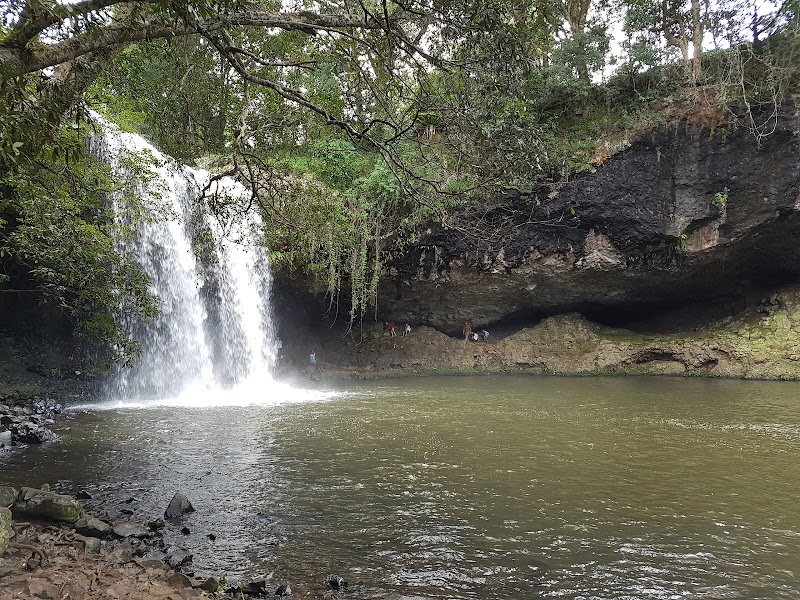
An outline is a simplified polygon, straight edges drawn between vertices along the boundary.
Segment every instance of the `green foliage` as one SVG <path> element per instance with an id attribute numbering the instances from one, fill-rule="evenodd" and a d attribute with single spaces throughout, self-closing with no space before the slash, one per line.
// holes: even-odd
<path id="1" fill-rule="evenodd" d="M 378 155 L 360 151 L 348 140 L 328 138 L 309 143 L 304 152 L 294 151 L 278 161 L 274 169 L 281 174 L 281 186 L 263 206 L 266 243 L 272 250 L 270 256 L 273 263 L 291 268 L 302 268 L 324 282 L 331 300 L 331 309 L 337 311 L 341 288 L 349 290 L 349 320 L 351 324 L 360 320 L 370 307 L 377 310 L 378 288 L 385 263 L 403 254 L 407 246 L 416 240 L 416 231 L 449 201 L 442 196 L 439 203 L 420 205 L 403 190 L 410 183 L 401 181 Z"/>
<path id="2" fill-rule="evenodd" d="M 151 44 L 130 46 L 118 55 L 109 68 L 98 79 L 89 92 L 88 99 L 91 104 L 98 107 L 104 115 L 125 130 L 141 133 L 167 153 L 178 159 L 186 161 L 205 153 L 224 151 L 226 119 L 231 118 L 231 111 L 241 106 L 234 99 L 236 91 L 228 84 L 221 68 L 220 59 L 208 44 L 199 44 L 194 40 L 180 38 L 160 41 Z"/>
<path id="3" fill-rule="evenodd" d="M 726 186 L 723 190 L 715 193 L 712 200 L 712 204 L 720 208 L 726 207 L 729 197 L 729 188 Z"/>
<path id="4" fill-rule="evenodd" d="M 686 253 L 688 250 L 687 242 L 688 240 L 688 236 L 686 233 L 682 233 L 678 238 L 677 249 L 680 253 Z"/>
<path id="5" fill-rule="evenodd" d="M 122 316 L 135 315 L 147 319 L 157 314 L 157 303 L 148 291 L 149 282 L 132 257 L 124 255 L 115 249 L 115 240 L 128 234 L 128 229 L 115 220 L 108 199 L 109 194 L 116 193 L 123 211 L 133 219 L 142 214 L 153 215 L 152 207 L 137 205 L 132 200 L 138 197 L 131 188 L 111 179 L 107 167 L 85 153 L 86 131 L 67 126 L 51 141 L 42 146 L 39 159 L 31 161 L 29 169 L 9 174 L 0 180 L 0 253 L 6 260 L 2 261 L 4 275 L 0 288 L 14 286 L 36 288 L 40 300 L 60 308 L 74 323 L 79 334 L 105 343 L 112 358 L 128 362 L 138 353 L 138 345 L 126 337 L 119 324 Z"/>

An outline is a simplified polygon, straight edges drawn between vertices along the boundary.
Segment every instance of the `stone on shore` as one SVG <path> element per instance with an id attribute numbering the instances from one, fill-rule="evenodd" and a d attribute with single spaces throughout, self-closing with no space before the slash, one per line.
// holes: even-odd
<path id="1" fill-rule="evenodd" d="M 219 589 L 220 584 L 219 579 L 213 576 L 210 576 L 198 586 L 200 590 L 206 591 L 212 593 L 216 593 Z"/>
<path id="2" fill-rule="evenodd" d="M 118 522 L 113 527 L 113 534 L 120 538 L 126 538 L 130 537 L 143 538 L 149 536 L 150 534 L 145 528 L 145 527 L 139 524 L 128 522 Z"/>
<path id="3" fill-rule="evenodd" d="M 149 558 L 143 558 L 141 559 L 137 559 L 134 561 L 137 565 L 146 570 L 148 569 L 167 570 L 168 566 L 162 561 L 157 559 Z"/>
<path id="4" fill-rule="evenodd" d="M 97 537 L 85 536 L 76 533 L 74 536 L 75 541 L 82 545 L 85 554 L 99 554 L 101 550 L 101 541 Z"/>
<path id="5" fill-rule="evenodd" d="M 11 508 L 16 501 L 19 493 L 17 489 L 9 486 L 0 486 L 0 507 Z"/>
<path id="6" fill-rule="evenodd" d="M 61 597 L 59 587 L 47 581 L 35 580 L 28 583 L 28 590 L 32 597 L 44 600 L 59 600 Z"/>
<path id="7" fill-rule="evenodd" d="M 83 516 L 75 523 L 74 527 L 78 534 L 89 537 L 100 538 L 110 537 L 112 533 L 112 527 L 100 519 L 90 516 Z"/>
<path id="8" fill-rule="evenodd" d="M 12 516 L 10 510 L 4 507 L 0 507 L 0 555 L 2 555 L 5 551 L 11 538 L 12 530 Z"/>
<path id="9" fill-rule="evenodd" d="M 191 563 L 193 559 L 193 555 L 188 550 L 174 546 L 170 547 L 166 552 L 165 562 L 169 565 L 174 568 L 187 565 Z"/>
<path id="10" fill-rule="evenodd" d="M 170 575 L 167 580 L 167 583 L 172 586 L 178 588 L 183 588 L 192 587 L 194 582 L 189 577 L 182 573 L 176 572 Z"/>
<path id="11" fill-rule="evenodd" d="M 348 583 L 343 577 L 334 574 L 330 574 L 326 577 L 324 582 L 326 589 L 335 591 L 339 591 L 344 589 L 348 587 Z"/>
<path id="12" fill-rule="evenodd" d="M 79 520 L 81 516 L 81 507 L 78 501 L 69 496 L 57 494 L 48 490 L 23 487 L 14 506 L 14 512 L 24 515 L 44 518 L 65 523 L 72 524 Z"/>
<path id="13" fill-rule="evenodd" d="M 176 493 L 170 502 L 164 514 L 165 518 L 175 518 L 194 511 L 195 510 L 186 496 L 181 493 Z"/>

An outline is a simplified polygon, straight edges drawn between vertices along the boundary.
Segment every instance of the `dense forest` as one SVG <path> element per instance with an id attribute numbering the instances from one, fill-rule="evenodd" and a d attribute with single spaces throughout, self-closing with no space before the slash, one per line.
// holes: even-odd
<path id="1" fill-rule="evenodd" d="M 387 266 L 415 242 L 423 229 L 442 223 L 481 236 L 475 216 L 504 189 L 527 190 L 543 182 L 560 183 L 599 166 L 637 137 L 672 120 L 691 118 L 710 128 L 731 119 L 752 132 L 754 145 L 774 130 L 780 107 L 796 96 L 800 56 L 800 5 L 794 0 L 773 4 L 747 0 L 467 0 L 334 0 L 323 2 L 82 0 L 72 3 L 12 0 L 0 3 L 0 294 L 25 292 L 64 310 L 81 334 L 108 342 L 120 359 L 130 359 L 138 349 L 118 326 L 121 313 L 151 318 L 160 310 L 134 257 L 122 253 L 120 243 L 139 219 L 170 218 L 156 200 L 138 193 L 148 172 L 148 156 L 130 162 L 128 182 L 111 177 L 108 166 L 86 149 L 97 126 L 89 109 L 146 138 L 169 156 L 245 182 L 250 197 L 232 198 L 209 192 L 199 200 L 224 222 L 257 211 L 273 262 L 318 276 L 333 296 L 346 289 L 351 323 L 376 305 L 379 281 Z M 107 199 L 112 192 L 121 198 L 127 219 L 115 219 Z"/>

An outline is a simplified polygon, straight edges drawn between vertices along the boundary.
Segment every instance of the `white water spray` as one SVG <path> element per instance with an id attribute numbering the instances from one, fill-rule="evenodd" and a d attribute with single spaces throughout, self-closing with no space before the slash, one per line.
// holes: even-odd
<path id="1" fill-rule="evenodd" d="M 141 223 L 120 250 L 136 256 L 151 281 L 151 292 L 160 299 L 162 313 L 154 323 L 144 324 L 131 318 L 123 324 L 131 335 L 143 343 L 143 352 L 132 368 L 118 367 L 107 387 L 105 407 L 200 406 L 270 404 L 326 397 L 325 393 L 296 390 L 273 381 L 272 372 L 276 360 L 275 341 L 270 304 L 271 276 L 266 251 L 254 241 L 259 222 L 252 218 L 231 226 L 223 233 L 220 223 L 201 208 L 198 199 L 211 174 L 186 167 L 165 156 L 139 136 L 126 133 L 95 115 L 104 132 L 94 140 L 93 149 L 121 177 L 131 178 L 131 157 L 148 154 L 155 160 L 150 175 L 143 178 L 137 194 L 157 203 L 157 195 L 174 218 Z M 212 184 L 222 193 L 233 197 L 247 195 L 246 188 L 226 177 Z M 121 197 L 115 197 L 116 208 L 121 209 Z M 124 210 L 118 210 L 119 219 L 124 219 Z"/>

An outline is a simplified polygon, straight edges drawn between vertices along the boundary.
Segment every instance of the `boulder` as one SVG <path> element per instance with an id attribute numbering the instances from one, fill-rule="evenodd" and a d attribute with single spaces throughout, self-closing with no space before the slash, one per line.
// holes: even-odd
<path id="1" fill-rule="evenodd" d="M 33 597 L 44 600 L 57 600 L 61 597 L 59 587 L 49 582 L 38 579 L 35 579 L 29 582 L 28 587 L 29 592 Z"/>
<path id="2" fill-rule="evenodd" d="M 23 444 L 41 444 L 45 442 L 51 442 L 59 440 L 58 436 L 48 429 L 33 422 L 22 422 L 24 423 L 13 424 L 10 428 L 13 442 Z"/>
<path id="3" fill-rule="evenodd" d="M 142 525 L 129 522 L 118 522 L 113 527 L 113 531 L 114 535 L 120 538 L 125 538 L 132 537 L 141 538 L 149 536 L 150 534 Z"/>
<path id="4" fill-rule="evenodd" d="M 118 564 L 126 564 L 134 561 L 134 556 L 130 548 L 119 547 L 115 549 L 110 553 L 108 555 L 108 560 Z"/>
<path id="5" fill-rule="evenodd" d="M 191 579 L 182 573 L 176 572 L 171 574 L 167 580 L 168 584 L 176 588 L 185 588 L 192 587 L 193 583 L 192 579 Z"/>
<path id="6" fill-rule="evenodd" d="M 18 494 L 18 490 L 12 487 L 8 486 L 0 486 L 0 507 L 11 508 L 17 499 Z"/>
<path id="7" fill-rule="evenodd" d="M 66 495 L 57 494 L 48 490 L 23 487 L 14 506 L 14 512 L 24 515 L 39 517 L 72 524 L 78 521 L 81 515 L 81 507 L 78 501 L 71 497 Z"/>
<path id="8" fill-rule="evenodd" d="M 11 538 L 12 532 L 12 516 L 10 510 L 4 507 L 0 507 L 0 555 L 2 555 L 5 551 Z"/>
<path id="9" fill-rule="evenodd" d="M 239 588 L 234 588 L 233 593 L 239 592 L 243 594 L 254 596 L 267 596 L 269 593 L 267 587 L 269 583 L 266 579 L 260 578 L 251 581 Z"/>
<path id="10" fill-rule="evenodd" d="M 147 558 L 142 558 L 134 561 L 137 565 L 144 569 L 150 569 L 167 570 L 167 565 L 162 561 L 157 559 Z"/>
<path id="11" fill-rule="evenodd" d="M 174 518 L 179 517 L 187 513 L 194 512 L 194 508 L 186 496 L 181 493 L 176 493 L 170 502 L 164 514 L 165 518 Z"/>
<path id="12" fill-rule="evenodd" d="M 348 586 L 348 582 L 342 577 L 334 574 L 330 574 L 326 577 L 324 582 L 326 589 L 334 591 L 338 591 L 342 590 Z"/>
<path id="13" fill-rule="evenodd" d="M 171 546 L 166 552 L 165 562 L 170 566 L 174 568 L 187 565 L 191 563 L 193 559 L 193 555 L 188 550 L 174 546 Z"/>
<path id="14" fill-rule="evenodd" d="M 74 526 L 79 535 L 97 538 L 104 538 L 112 536 L 112 527 L 100 519 L 90 516 L 83 516 L 76 522 Z"/>
<path id="15" fill-rule="evenodd" d="M 219 589 L 220 583 L 218 578 L 211 576 L 205 580 L 198 586 L 200 590 L 206 591 L 212 593 L 216 593 Z"/>
<path id="16" fill-rule="evenodd" d="M 101 549 L 101 541 L 96 537 L 84 536 L 79 534 L 75 534 L 74 539 L 81 544 L 78 548 L 84 550 L 85 554 L 99 554 Z"/>

